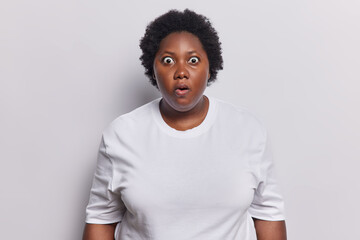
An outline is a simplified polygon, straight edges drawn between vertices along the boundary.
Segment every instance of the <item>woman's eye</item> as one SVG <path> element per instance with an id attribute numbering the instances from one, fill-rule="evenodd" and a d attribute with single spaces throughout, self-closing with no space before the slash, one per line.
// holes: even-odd
<path id="1" fill-rule="evenodd" d="M 189 59 L 189 63 L 194 64 L 195 64 L 199 62 L 199 58 L 197 57 L 192 57 Z"/>
<path id="2" fill-rule="evenodd" d="M 164 59 L 163 57 L 163 62 L 166 64 L 171 64 L 175 61 L 170 57 L 165 57 Z"/>

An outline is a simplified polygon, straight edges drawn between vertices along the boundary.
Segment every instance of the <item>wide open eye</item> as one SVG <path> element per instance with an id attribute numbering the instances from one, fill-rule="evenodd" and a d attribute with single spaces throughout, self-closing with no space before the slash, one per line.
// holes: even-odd
<path id="1" fill-rule="evenodd" d="M 171 57 L 164 57 L 162 61 L 164 61 L 162 62 L 166 64 L 170 64 L 174 63 L 174 61 Z"/>
<path id="2" fill-rule="evenodd" d="M 195 64 L 199 62 L 199 58 L 194 56 L 195 57 L 191 57 L 188 62 L 192 64 Z"/>

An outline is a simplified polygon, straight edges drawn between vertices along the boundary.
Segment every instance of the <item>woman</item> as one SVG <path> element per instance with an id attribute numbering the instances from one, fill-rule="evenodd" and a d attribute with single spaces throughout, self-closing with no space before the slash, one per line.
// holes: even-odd
<path id="1" fill-rule="evenodd" d="M 273 177 L 272 162 L 268 146 L 266 131 L 260 122 L 249 112 L 203 94 L 207 86 L 216 79 L 217 72 L 222 68 L 221 48 L 217 33 L 206 18 L 186 9 L 184 12 L 170 11 L 149 24 L 140 45 L 143 52 L 141 59 L 151 83 L 160 90 L 162 97 L 116 119 L 104 130 L 99 151 L 98 161 L 88 206 L 84 236 L 84 240 L 115 239 L 126 240 L 140 239 L 163 240 L 207 240 L 211 239 L 218 240 L 286 240 L 286 235 L 282 200 Z"/>

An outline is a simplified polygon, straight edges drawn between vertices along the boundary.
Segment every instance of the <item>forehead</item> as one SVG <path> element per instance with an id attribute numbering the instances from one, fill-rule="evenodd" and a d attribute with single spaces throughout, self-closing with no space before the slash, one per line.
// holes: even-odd
<path id="1" fill-rule="evenodd" d="M 160 43 L 159 49 L 159 53 L 163 51 L 171 50 L 174 51 L 192 51 L 205 52 L 201 43 L 198 37 L 191 33 L 183 31 L 184 32 L 174 32 L 166 36 Z"/>

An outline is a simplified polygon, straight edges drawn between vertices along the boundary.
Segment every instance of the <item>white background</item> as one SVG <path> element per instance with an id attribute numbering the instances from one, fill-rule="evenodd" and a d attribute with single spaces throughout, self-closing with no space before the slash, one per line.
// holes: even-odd
<path id="1" fill-rule="evenodd" d="M 359 186 L 360 92 L 360 2 L 356 0 L 322 0 L 218 1 L 214 2 L 186 0 L 176 3 L 168 1 L 96 1 L 74 0 L 52 1 L 45 0 L 21 1 L 2 1 L 0 8 L 0 164 L 0 227 L 1 239 L 28 239 L 75 240 L 81 238 L 84 222 L 84 211 L 87 203 L 102 129 L 116 117 L 160 96 L 156 89 L 149 84 L 139 60 L 140 52 L 138 45 L 147 23 L 171 8 L 182 9 L 187 7 L 209 17 L 218 31 L 223 45 L 224 70 L 219 73 L 218 81 L 206 90 L 208 94 L 248 108 L 261 118 L 270 132 L 279 181 L 286 201 L 288 236 L 289 240 L 348 240 L 360 239 L 358 220 L 360 196 Z"/>

